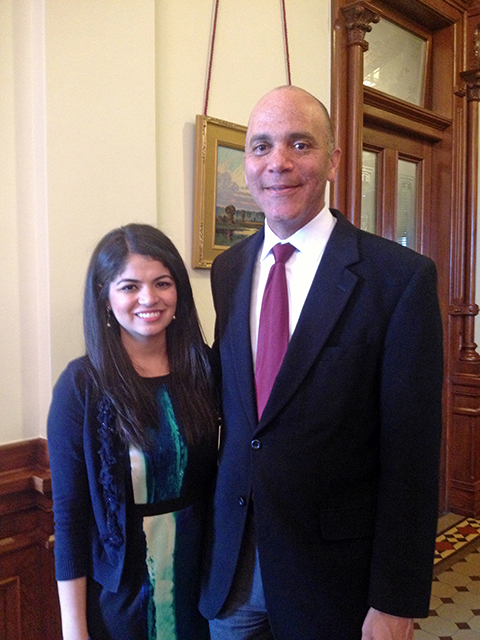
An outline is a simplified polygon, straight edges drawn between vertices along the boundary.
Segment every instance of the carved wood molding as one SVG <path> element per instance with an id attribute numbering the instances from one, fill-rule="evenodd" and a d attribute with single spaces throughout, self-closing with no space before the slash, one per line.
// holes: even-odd
<path id="1" fill-rule="evenodd" d="M 476 316 L 479 312 L 479 305 L 475 304 L 454 304 L 449 306 L 448 311 L 449 315 L 462 316 Z"/>
<path id="2" fill-rule="evenodd" d="M 365 104 L 363 109 L 364 121 L 365 125 L 379 125 L 385 129 L 389 129 L 395 132 L 404 133 L 408 135 L 432 142 L 441 142 L 444 136 L 442 127 L 434 126 L 414 120 L 414 119 L 397 114 L 389 113 L 380 108 Z"/>
<path id="3" fill-rule="evenodd" d="M 405 121 L 405 127 L 415 133 L 417 129 L 420 134 L 436 141 L 443 138 L 443 132 L 450 127 L 453 119 L 444 117 L 428 109 L 409 103 L 371 87 L 363 86 L 364 105 L 383 111 L 398 117 Z M 388 127 L 388 122 L 392 120 L 389 115 L 384 117 L 382 124 Z"/>
<path id="4" fill-rule="evenodd" d="M 356 2 L 341 8 L 345 19 L 345 25 L 347 32 L 347 46 L 359 45 L 364 51 L 368 51 L 368 43 L 365 39 L 365 34 L 371 31 L 371 23 L 379 23 L 380 17 L 377 10 L 366 2 Z"/>
<path id="5" fill-rule="evenodd" d="M 466 160 L 465 173 L 466 177 L 465 194 L 465 267 L 464 275 L 465 291 L 464 306 L 469 307 L 475 307 L 476 278 L 475 267 L 476 257 L 478 184 L 478 139 L 479 135 L 478 118 L 478 103 L 480 99 L 480 69 L 478 68 L 459 73 L 466 84 L 467 111 L 466 126 Z M 475 341 L 475 327 L 473 315 L 465 315 L 463 321 L 462 344 L 457 365 L 462 369 L 470 362 L 474 367 L 473 373 L 478 374 L 477 367 L 480 360 Z"/>
<path id="6" fill-rule="evenodd" d="M 462 77 L 466 85 L 466 96 L 468 101 L 473 101 L 480 102 L 480 67 L 475 68 L 461 73 L 461 77 Z"/>
<path id="7" fill-rule="evenodd" d="M 34 438 L 36 439 L 25 440 L 18 442 L 0 445 L 0 474 L 11 471 L 29 467 L 34 467 L 48 469 L 49 468 L 47 443 L 45 438 Z"/>
<path id="8" fill-rule="evenodd" d="M 345 180 L 351 186 L 344 195 L 345 199 L 345 206 L 343 211 L 348 219 L 355 224 L 359 224 L 361 205 L 361 169 L 363 114 L 363 59 L 364 53 L 368 48 L 368 44 L 365 39 L 365 34 L 372 30 L 371 24 L 379 22 L 380 16 L 372 5 L 366 2 L 357 1 L 349 4 L 343 4 L 340 9 L 343 20 L 343 33 L 340 38 L 347 52 L 346 71 L 346 100 L 344 104 L 345 110 L 346 134 L 342 133 L 340 142 L 343 148 L 344 156 L 344 165 L 341 169 L 340 180 Z"/>

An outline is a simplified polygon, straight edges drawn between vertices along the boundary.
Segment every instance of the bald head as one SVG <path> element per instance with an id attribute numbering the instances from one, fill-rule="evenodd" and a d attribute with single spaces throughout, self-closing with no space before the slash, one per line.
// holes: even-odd
<path id="1" fill-rule="evenodd" d="M 324 206 L 326 182 L 334 180 L 340 157 L 340 149 L 335 149 L 329 115 L 322 103 L 309 93 L 297 87 L 286 86 L 274 89 L 264 96 L 255 106 L 250 117 L 247 131 L 245 151 L 245 177 L 252 196 L 265 214 L 269 227 L 281 238 L 288 237 L 315 217 Z"/>
<path id="2" fill-rule="evenodd" d="M 250 124 L 256 113 L 264 109 L 284 95 L 290 99 L 293 105 L 296 103 L 306 105 L 310 104 L 314 114 L 315 112 L 324 129 L 328 152 L 332 153 L 335 147 L 335 141 L 332 122 L 328 111 L 324 104 L 313 95 L 302 88 L 290 85 L 284 85 L 275 88 L 263 96 L 255 105 L 250 115 L 247 132 L 247 139 L 248 139 Z"/>

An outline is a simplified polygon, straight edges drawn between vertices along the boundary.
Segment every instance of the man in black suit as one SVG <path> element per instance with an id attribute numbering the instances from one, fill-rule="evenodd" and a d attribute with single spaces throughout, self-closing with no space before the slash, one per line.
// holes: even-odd
<path id="1" fill-rule="evenodd" d="M 356 229 L 337 211 L 325 207 L 325 183 L 334 180 L 341 152 L 335 148 L 329 117 L 323 105 L 309 93 L 294 87 L 279 87 L 262 98 L 251 114 L 246 138 L 245 173 L 249 189 L 266 216 L 265 228 L 217 257 L 212 269 L 212 287 L 217 317 L 215 346 L 221 361 L 224 422 L 218 475 L 208 539 L 206 565 L 200 608 L 210 620 L 212 640 L 410 640 L 413 636 L 413 618 L 428 614 L 437 513 L 438 467 L 441 430 L 442 349 L 435 265 L 429 259 L 395 243 Z M 260 309 L 267 276 L 273 262 L 272 247 L 287 240 L 296 249 L 285 265 L 288 287 L 290 343 L 264 408 L 257 411 L 254 377 Z"/>

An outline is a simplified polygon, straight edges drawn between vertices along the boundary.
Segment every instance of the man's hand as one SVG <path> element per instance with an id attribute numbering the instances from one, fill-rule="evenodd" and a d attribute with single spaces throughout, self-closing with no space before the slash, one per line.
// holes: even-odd
<path id="1" fill-rule="evenodd" d="M 379 611 L 373 608 L 370 608 L 365 619 L 362 629 L 362 640 L 413 640 L 414 629 L 413 628 L 413 619 L 394 616 Z"/>

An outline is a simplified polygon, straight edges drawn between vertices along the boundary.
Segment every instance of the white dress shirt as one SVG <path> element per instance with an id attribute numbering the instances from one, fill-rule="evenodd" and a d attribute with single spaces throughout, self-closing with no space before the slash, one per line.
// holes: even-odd
<path id="1" fill-rule="evenodd" d="M 316 272 L 328 241 L 337 221 L 326 205 L 316 217 L 287 239 L 280 240 L 265 222 L 265 237 L 254 266 L 250 307 L 250 326 L 253 362 L 255 367 L 257 346 L 259 320 L 263 295 L 270 268 L 275 262 L 272 249 L 277 243 L 291 243 L 296 249 L 286 264 L 286 272 L 289 307 L 289 338 L 293 334 Z"/>

